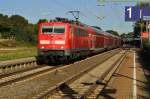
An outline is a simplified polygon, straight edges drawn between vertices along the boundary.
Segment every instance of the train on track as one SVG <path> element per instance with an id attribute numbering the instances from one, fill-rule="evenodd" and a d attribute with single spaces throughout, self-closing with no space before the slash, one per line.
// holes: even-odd
<path id="1" fill-rule="evenodd" d="M 38 53 L 37 62 L 38 64 L 49 63 L 53 63 L 58 62 L 56 63 L 66 62 L 79 58 L 85 57 L 92 54 L 98 53 L 105 50 L 108 50 L 119 47 L 121 43 L 121 38 L 118 36 L 116 36 L 101 30 L 101 29 L 83 24 L 81 22 L 77 21 L 68 20 L 64 18 L 56 18 L 55 20 L 47 22 L 43 22 L 39 24 L 38 44 Z"/>

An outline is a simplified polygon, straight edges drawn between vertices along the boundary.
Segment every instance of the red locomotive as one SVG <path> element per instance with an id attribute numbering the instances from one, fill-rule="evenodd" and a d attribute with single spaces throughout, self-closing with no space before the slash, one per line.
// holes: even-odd
<path id="1" fill-rule="evenodd" d="M 54 62 L 59 62 L 68 61 L 81 57 L 85 57 L 89 55 L 89 54 L 98 53 L 98 52 L 118 47 L 120 46 L 121 41 L 120 37 L 112 35 L 94 27 L 89 26 L 79 23 L 81 22 L 69 21 L 63 18 L 63 21 L 60 21 L 60 18 L 55 21 L 51 22 L 44 22 L 39 24 L 39 30 L 38 41 L 39 39 L 38 48 L 38 63 L 42 63 L 46 61 L 53 63 Z"/>

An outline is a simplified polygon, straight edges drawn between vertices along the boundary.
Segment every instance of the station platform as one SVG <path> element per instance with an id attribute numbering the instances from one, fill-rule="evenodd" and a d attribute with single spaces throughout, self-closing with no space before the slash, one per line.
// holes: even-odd
<path id="1" fill-rule="evenodd" d="M 150 99 L 150 61 L 144 59 L 144 58 L 141 54 L 139 50 L 140 49 L 130 49 L 127 53 L 125 60 L 123 62 L 120 67 L 115 73 L 110 80 L 107 86 L 103 91 L 103 92 L 99 98 L 100 99 L 135 99 Z"/>

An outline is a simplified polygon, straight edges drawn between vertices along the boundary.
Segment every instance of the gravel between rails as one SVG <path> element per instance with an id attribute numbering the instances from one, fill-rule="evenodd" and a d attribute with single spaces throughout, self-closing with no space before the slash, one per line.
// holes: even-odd
<path id="1" fill-rule="evenodd" d="M 89 89 L 91 88 L 93 84 L 95 84 L 98 79 L 108 70 L 113 66 L 116 61 L 118 61 L 119 58 L 121 58 L 125 51 L 120 51 L 122 52 L 118 53 L 112 57 L 108 59 L 108 60 L 101 64 L 96 66 L 95 68 L 84 74 L 80 77 L 78 78 L 74 81 L 68 84 L 68 83 L 58 89 L 61 89 L 54 94 L 47 99 L 62 99 L 66 98 L 71 99 L 76 99 L 80 97 L 82 95 Z M 92 97 L 95 98 L 97 97 Z"/>
<path id="2" fill-rule="evenodd" d="M 35 76 L 29 79 L 24 80 L 19 82 L 13 83 L 9 85 L 0 87 L 0 98 L 3 99 L 31 99 L 31 97 L 33 97 L 39 94 L 39 93 L 44 91 L 48 88 L 54 86 L 58 83 L 67 78 L 86 68 L 88 67 L 86 66 L 93 66 L 93 64 L 98 63 L 96 62 L 100 63 L 109 57 L 120 51 L 121 50 L 117 49 L 112 51 L 101 53 L 103 54 L 96 55 L 92 57 L 86 59 L 63 67 L 64 68 L 59 69 L 49 72 L 47 72 L 43 74 Z"/>

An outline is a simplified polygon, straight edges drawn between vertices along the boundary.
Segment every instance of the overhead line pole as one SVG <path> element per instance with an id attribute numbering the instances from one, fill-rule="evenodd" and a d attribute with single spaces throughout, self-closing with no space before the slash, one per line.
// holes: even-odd
<path id="1" fill-rule="evenodd" d="M 148 26 L 149 38 L 149 43 L 150 41 L 150 28 Z M 150 21 L 148 21 L 148 22 L 150 26 Z"/>
<path id="2" fill-rule="evenodd" d="M 142 45 L 143 41 L 142 38 L 143 26 L 142 22 L 140 23 L 141 27 L 141 31 L 140 35 L 142 36 L 140 36 L 141 42 L 141 48 L 143 48 L 143 43 Z"/>

